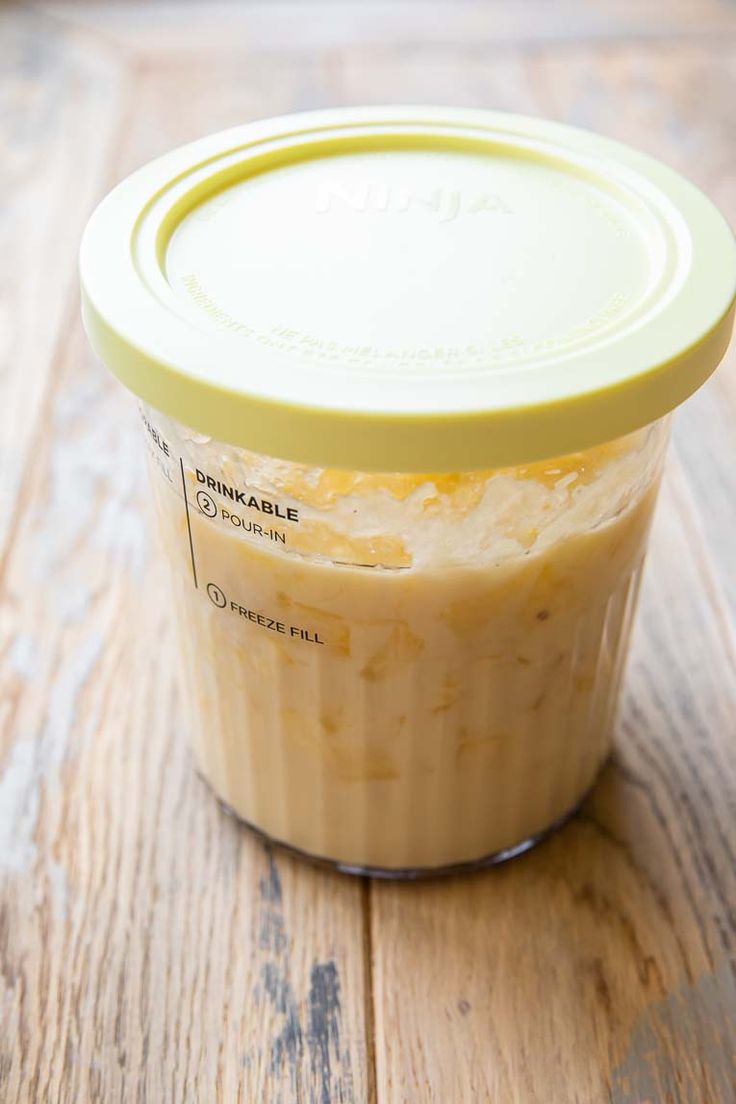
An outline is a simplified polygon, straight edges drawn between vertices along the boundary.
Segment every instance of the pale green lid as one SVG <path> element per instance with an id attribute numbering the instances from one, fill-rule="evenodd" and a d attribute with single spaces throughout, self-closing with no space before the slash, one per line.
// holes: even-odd
<path id="1" fill-rule="evenodd" d="M 726 350 L 733 319 L 736 255 L 732 233 L 709 199 L 668 167 L 613 141 L 548 121 L 479 111 L 420 107 L 333 110 L 264 121 L 213 135 L 167 154 L 122 182 L 100 205 L 89 221 L 80 253 L 84 316 L 91 343 L 112 371 L 142 399 L 204 434 L 269 454 L 320 465 L 379 470 L 458 470 L 507 465 L 567 453 L 622 435 L 665 414 L 692 393 L 714 369 Z"/>

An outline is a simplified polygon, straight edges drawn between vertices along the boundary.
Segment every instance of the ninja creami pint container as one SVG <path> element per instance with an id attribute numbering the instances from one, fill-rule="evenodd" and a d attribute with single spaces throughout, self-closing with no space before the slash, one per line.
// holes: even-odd
<path id="1" fill-rule="evenodd" d="M 170 566 L 192 742 L 199 769 L 225 804 L 265 835 L 346 869 L 405 875 L 506 858 L 530 846 L 578 807 L 608 753 L 622 671 L 667 439 L 668 414 L 710 375 L 726 351 L 732 320 L 736 265 L 732 234 L 710 201 L 672 170 L 614 141 L 546 121 L 463 109 L 384 108 L 329 111 L 255 123 L 199 140 L 144 167 L 117 187 L 92 215 L 81 250 L 84 318 L 98 355 L 138 398 L 161 534 Z"/>

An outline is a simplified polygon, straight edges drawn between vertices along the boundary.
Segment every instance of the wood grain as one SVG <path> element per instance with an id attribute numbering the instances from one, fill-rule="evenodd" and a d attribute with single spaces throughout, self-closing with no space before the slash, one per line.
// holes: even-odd
<path id="1" fill-rule="evenodd" d="M 254 117 L 333 103 L 427 100 L 536 112 L 592 127 L 647 149 L 690 174 L 736 220 L 735 162 L 736 12 L 725 0 L 640 4 L 622 0 L 357 3 L 53 3 L 0 8 L 0 241 L 5 259 L 0 284 L 0 1094 L 3 1104 L 204 1101 L 291 1104 L 733 1104 L 736 1100 L 736 628 L 735 524 L 736 476 L 736 376 L 733 357 L 677 418 L 668 475 L 659 507 L 614 758 L 579 818 L 537 851 L 484 875 L 415 885 L 370 884 L 307 866 L 263 845 L 222 812 L 192 768 L 171 650 L 168 599 L 147 521 L 140 445 L 130 403 L 89 354 L 77 319 L 76 244 L 86 213 L 116 178 L 175 143 Z"/>

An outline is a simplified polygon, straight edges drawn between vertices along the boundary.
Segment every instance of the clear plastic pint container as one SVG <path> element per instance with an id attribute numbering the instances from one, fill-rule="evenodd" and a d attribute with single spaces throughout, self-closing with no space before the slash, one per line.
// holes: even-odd
<path id="1" fill-rule="evenodd" d="M 303 115 L 239 128 L 175 151 L 132 176 L 105 200 L 90 222 L 81 253 L 85 322 L 99 355 L 138 397 L 158 523 L 172 579 L 191 740 L 199 769 L 220 799 L 245 822 L 280 843 L 350 870 L 411 875 L 508 858 L 533 844 L 572 813 L 589 790 L 611 747 L 617 699 L 667 439 L 669 413 L 715 369 L 730 336 L 736 266 L 731 233 L 707 199 L 666 167 L 603 138 L 537 120 L 445 109 L 364 109 Z"/>
<path id="2" fill-rule="evenodd" d="M 149 409 L 143 411 L 159 522 L 172 569 L 194 749 L 200 770 L 229 808 L 273 838 L 352 867 L 403 870 L 443 867 L 519 851 L 570 814 L 590 787 L 609 750 L 613 716 L 667 434 L 662 422 L 609 444 L 555 460 L 502 470 L 447 474 L 363 473 L 295 464 L 212 441 Z"/>

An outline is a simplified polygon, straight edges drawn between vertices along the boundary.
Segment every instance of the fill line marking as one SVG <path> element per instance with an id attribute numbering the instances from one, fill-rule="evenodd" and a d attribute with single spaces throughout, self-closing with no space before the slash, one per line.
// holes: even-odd
<path id="1" fill-rule="evenodd" d="M 188 500 L 183 461 L 181 456 L 179 460 L 180 465 L 181 477 L 185 508 L 192 569 L 193 577 L 195 588 L 198 588 L 196 565 L 191 526 Z"/>

